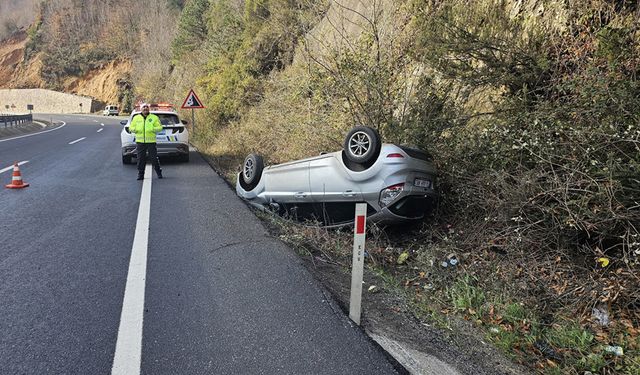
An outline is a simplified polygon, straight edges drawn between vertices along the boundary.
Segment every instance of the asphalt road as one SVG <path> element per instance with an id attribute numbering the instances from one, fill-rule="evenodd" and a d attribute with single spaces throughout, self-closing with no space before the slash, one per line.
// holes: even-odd
<path id="1" fill-rule="evenodd" d="M 142 279 L 144 309 L 139 319 L 143 322 L 139 371 L 145 374 L 388 374 L 397 373 L 387 356 L 352 324 L 310 276 L 293 252 L 280 242 L 270 237 L 257 219 L 195 151 L 188 164 L 163 161 L 164 179 L 149 178 L 136 182 L 136 167 L 121 163 L 118 119 L 93 116 L 57 116 L 52 117 L 67 124 L 47 133 L 9 140 L 0 138 L 0 170 L 10 167 L 14 161 L 27 162 L 21 166 L 23 179 L 32 186 L 15 191 L 3 187 L 11 181 L 11 169 L 0 173 L 0 230 L 3 238 L 0 244 L 0 374 L 111 374 L 118 339 L 134 332 L 121 325 L 125 287 L 129 290 L 128 277 L 136 226 L 148 231 L 146 271 Z M 151 184 L 149 226 L 137 223 L 143 184 Z"/>

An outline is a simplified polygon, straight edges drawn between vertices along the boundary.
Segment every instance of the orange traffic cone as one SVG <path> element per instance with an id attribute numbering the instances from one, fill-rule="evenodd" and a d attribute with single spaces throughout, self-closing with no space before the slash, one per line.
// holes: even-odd
<path id="1" fill-rule="evenodd" d="M 29 184 L 22 181 L 22 177 L 17 162 L 15 162 L 14 165 L 13 172 L 12 183 L 5 186 L 7 188 L 13 189 L 17 189 L 24 188 L 29 186 Z"/>

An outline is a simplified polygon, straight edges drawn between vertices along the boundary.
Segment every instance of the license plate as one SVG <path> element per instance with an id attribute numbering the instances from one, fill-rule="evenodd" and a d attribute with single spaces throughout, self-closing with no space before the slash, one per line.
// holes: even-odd
<path id="1" fill-rule="evenodd" d="M 429 188 L 431 187 L 431 181 L 426 179 L 416 178 L 414 182 L 414 186 L 418 187 Z"/>

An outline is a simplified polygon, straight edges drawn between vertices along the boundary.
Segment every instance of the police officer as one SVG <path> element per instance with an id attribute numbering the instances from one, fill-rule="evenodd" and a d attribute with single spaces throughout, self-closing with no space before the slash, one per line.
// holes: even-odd
<path id="1" fill-rule="evenodd" d="M 149 112 L 149 104 L 143 103 L 141 106 L 141 113 L 136 115 L 132 118 L 131 123 L 129 128 L 131 133 L 135 135 L 137 159 L 138 176 L 136 180 L 142 180 L 144 176 L 146 161 L 148 152 L 150 158 L 157 175 L 161 179 L 163 178 L 162 173 L 157 155 L 156 138 L 156 134 L 163 129 L 158 116 Z"/>

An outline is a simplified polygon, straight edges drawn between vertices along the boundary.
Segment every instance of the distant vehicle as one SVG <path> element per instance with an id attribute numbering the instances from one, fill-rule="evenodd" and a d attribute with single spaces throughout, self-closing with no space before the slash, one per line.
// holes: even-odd
<path id="1" fill-rule="evenodd" d="M 119 112 L 118 106 L 114 105 L 108 105 L 104 108 L 103 113 L 103 115 L 106 116 L 116 116 L 120 113 Z"/>
<path id="2" fill-rule="evenodd" d="M 415 221 L 422 219 L 432 206 L 437 196 L 435 188 L 436 172 L 428 153 L 410 147 L 382 143 L 377 131 L 368 127 L 355 127 L 347 135 L 344 141 L 343 150 L 306 159 L 265 167 L 261 156 L 254 154 L 248 155 L 237 178 L 236 193 L 255 207 L 273 211 L 300 219 L 315 219 L 328 226 L 348 224 L 354 220 L 355 202 L 366 202 L 368 207 L 368 221 L 385 224 Z"/>
<path id="3" fill-rule="evenodd" d="M 158 156 L 165 156 L 174 157 L 183 162 L 189 162 L 189 135 L 186 126 L 188 122 L 184 120 L 180 120 L 177 113 L 172 105 L 165 103 L 160 103 L 156 104 L 150 104 L 150 113 L 157 115 L 164 129 L 156 136 Z M 128 164 L 132 163 L 132 159 L 136 157 L 136 146 L 134 134 L 130 134 L 129 127 L 133 116 L 141 113 L 140 107 L 135 107 L 128 120 L 124 120 L 119 122 L 124 126 L 121 135 L 122 164 Z"/>

